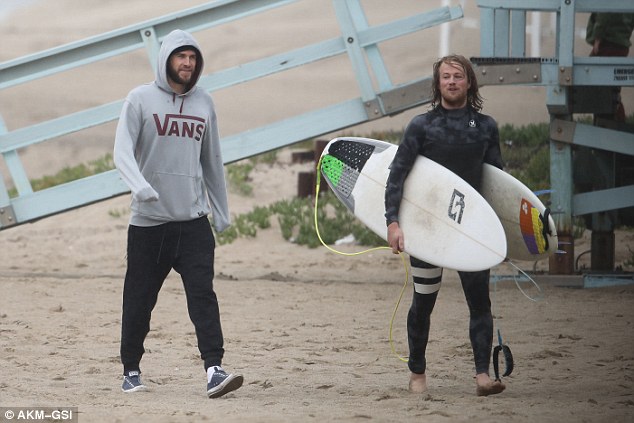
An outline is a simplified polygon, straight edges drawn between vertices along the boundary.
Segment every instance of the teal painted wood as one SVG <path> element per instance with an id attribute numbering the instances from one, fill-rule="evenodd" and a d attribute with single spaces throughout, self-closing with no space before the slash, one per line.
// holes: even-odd
<path id="1" fill-rule="evenodd" d="M 556 225 L 558 234 L 573 234 L 572 205 L 573 188 L 572 169 L 572 150 L 570 145 L 551 141 L 550 146 L 550 178 L 552 190 L 550 199 L 551 203 L 551 208 Z"/>
<path id="2" fill-rule="evenodd" d="M 509 49 L 510 27 L 510 14 L 509 10 L 503 9 L 496 9 L 495 11 L 493 32 L 494 46 L 493 53 L 495 57 L 508 57 L 510 52 Z"/>
<path id="3" fill-rule="evenodd" d="M 558 41 L 556 45 L 556 55 L 560 67 L 571 67 L 573 64 L 575 28 L 575 0 L 560 0 L 561 2 L 560 10 L 558 15 L 556 35 L 557 34 Z M 574 82 L 572 79 L 570 85 Z"/>
<path id="4" fill-rule="evenodd" d="M 391 78 L 383 60 L 381 54 L 377 45 L 369 45 L 365 50 L 371 69 L 377 80 L 378 86 L 380 90 L 384 90 L 389 89 L 392 85 Z M 347 2 L 350 9 L 350 13 L 353 20 L 353 24 L 361 33 L 370 27 L 362 6 L 359 0 Z"/>
<path id="5" fill-rule="evenodd" d="M 19 195 L 28 194 L 33 192 L 31 184 L 18 155 L 17 151 L 13 150 L 3 154 L 4 159 L 7 167 L 12 176 L 14 185 Z"/>
<path id="6" fill-rule="evenodd" d="M 10 199 L 8 193 L 7 188 L 4 181 L 2 177 L 0 177 L 0 209 L 10 206 Z M 7 129 L 4 121 L 0 115 L 0 134 L 6 133 Z M 2 226 L 0 223 L 0 229 Z"/>
<path id="7" fill-rule="evenodd" d="M 115 169 L 103 173 L 56 186 L 12 199 L 13 211 L 18 220 L 17 224 L 28 222 L 110 198 L 129 192 L 127 187 Z"/>
<path id="8" fill-rule="evenodd" d="M 591 125 L 576 123 L 574 129 L 573 144 L 581 146 L 599 149 L 634 156 L 634 133 L 630 133 L 608 129 Z"/>
<path id="9" fill-rule="evenodd" d="M 634 86 L 634 57 L 574 57 L 573 77 L 574 85 L 591 85 L 612 86 L 616 85 L 624 87 L 630 87 Z"/>
<path id="10" fill-rule="evenodd" d="M 554 11 L 558 10 L 560 4 L 560 0 L 533 0 L 529 1 L 521 0 L 477 0 L 478 6 L 482 8 L 491 9 L 506 9 L 508 10 L 515 9 L 533 11 Z"/>
<path id="11" fill-rule="evenodd" d="M 3 153 L 32 145 L 61 136 L 109 122 L 118 118 L 121 108 L 123 104 L 123 100 L 121 100 L 54 119 L 15 130 L 4 134 L 0 134 L 0 153 Z"/>
<path id="12" fill-rule="evenodd" d="M 222 148 L 223 158 L 227 163 L 246 157 L 259 154 L 278 148 L 280 144 L 287 145 L 301 140 L 296 139 L 300 133 L 303 139 L 309 139 L 331 131 L 330 128 L 340 129 L 367 121 L 367 113 L 361 99 L 355 99 L 311 112 L 269 125 L 251 130 L 223 139 Z"/>
<path id="13" fill-rule="evenodd" d="M 511 57 L 526 57 L 526 11 L 511 11 Z"/>
<path id="14" fill-rule="evenodd" d="M 352 12 L 347 2 L 339 1 L 335 1 L 334 4 L 337 17 L 342 34 L 342 38 L 356 78 L 363 100 L 367 101 L 374 98 L 374 89 L 370 69 L 366 66 L 364 50 L 360 43 L 360 38 L 354 23 L 352 16 Z"/>
<path id="15" fill-rule="evenodd" d="M 478 6 L 484 8 L 518 10 L 555 12 L 559 10 L 562 2 L 567 0 L 532 0 L 528 1 L 524 0 L 477 0 Z M 599 11 L 615 13 L 627 12 L 632 10 L 631 2 L 625 0 L 574 0 L 576 10 L 580 13 L 586 13 L 595 11 Z"/>
<path id="16" fill-rule="evenodd" d="M 20 84 L 32 80 L 119 55 L 145 47 L 156 49 L 160 40 L 174 29 L 182 29 L 193 32 L 209 28 L 291 3 L 298 0 L 218 0 L 126 27 L 9 61 L 0 64 L 0 89 Z M 153 43 L 147 40 L 154 39 Z"/>
<path id="17" fill-rule="evenodd" d="M 582 193 L 574 195 L 572 203 L 573 215 L 583 215 L 602 212 L 630 207 L 634 207 L 634 185 Z"/>
<path id="18" fill-rule="evenodd" d="M 480 11 L 480 26 L 481 30 L 480 39 L 480 55 L 483 57 L 494 57 L 495 55 L 494 51 L 495 43 L 494 32 L 495 10 L 491 7 L 483 7 L 479 1 Z"/>

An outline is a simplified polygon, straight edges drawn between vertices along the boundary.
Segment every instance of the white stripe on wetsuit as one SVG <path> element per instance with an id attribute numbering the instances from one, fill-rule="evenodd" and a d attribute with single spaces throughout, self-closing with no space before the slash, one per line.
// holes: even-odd
<path id="1" fill-rule="evenodd" d="M 443 268 L 439 267 L 427 268 L 415 267 L 411 267 L 411 273 L 413 277 L 418 277 L 420 278 L 431 279 L 443 276 L 442 275 Z"/>
<path id="2" fill-rule="evenodd" d="M 430 268 L 426 268 L 412 267 L 411 270 L 412 276 L 416 278 L 433 279 L 442 277 L 442 268 L 438 267 Z M 441 284 L 441 280 L 436 283 L 432 284 L 426 284 L 418 283 L 414 282 L 414 289 L 417 293 L 422 294 L 431 294 L 439 291 Z"/>

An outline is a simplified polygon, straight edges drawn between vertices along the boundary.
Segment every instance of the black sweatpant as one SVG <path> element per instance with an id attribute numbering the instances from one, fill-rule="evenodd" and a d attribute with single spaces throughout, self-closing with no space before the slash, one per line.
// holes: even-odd
<path id="1" fill-rule="evenodd" d="M 150 227 L 128 226 L 127 265 L 123 294 L 122 326 L 120 351 L 124 372 L 132 370 L 140 370 L 140 362 L 144 351 L 144 341 L 150 329 L 150 320 L 152 311 L 156 304 L 159 292 L 169 272 L 173 269 L 181 275 L 186 295 L 189 316 L 195 328 L 200 353 L 206 370 L 209 366 L 220 365 L 224 354 L 222 333 L 217 298 L 213 288 L 215 241 L 207 216 L 195 220 L 184 222 L 172 222 Z"/>
<path id="2" fill-rule="evenodd" d="M 410 257 L 415 288 L 407 322 L 409 350 L 408 366 L 411 372 L 419 374 L 425 373 L 426 367 L 426 361 L 425 354 L 429 336 L 431 316 L 440 287 L 442 269 L 436 267 L 415 258 Z M 475 272 L 458 272 L 470 313 L 469 334 L 474 356 L 476 374 L 489 372 L 493 335 L 493 320 L 491 312 L 491 304 L 489 296 L 489 282 L 490 270 Z"/>

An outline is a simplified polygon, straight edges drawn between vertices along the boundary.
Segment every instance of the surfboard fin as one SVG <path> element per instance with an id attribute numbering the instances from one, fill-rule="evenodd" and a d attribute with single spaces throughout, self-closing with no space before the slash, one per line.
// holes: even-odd
<path id="1" fill-rule="evenodd" d="M 555 191 L 551 189 L 543 189 L 545 190 L 541 190 L 533 191 L 533 193 L 537 196 L 539 196 L 553 193 Z"/>
<path id="2" fill-rule="evenodd" d="M 549 223 L 549 219 L 550 213 L 551 213 L 550 208 L 545 208 L 544 213 L 539 215 L 539 219 L 541 220 L 542 224 L 542 235 L 545 242 L 545 251 L 548 251 L 549 247 L 549 242 L 548 235 L 552 235 L 552 231 L 551 231 Z"/>

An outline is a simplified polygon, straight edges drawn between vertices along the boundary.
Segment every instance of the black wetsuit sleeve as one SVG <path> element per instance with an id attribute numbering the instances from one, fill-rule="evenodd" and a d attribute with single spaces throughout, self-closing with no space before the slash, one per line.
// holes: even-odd
<path id="1" fill-rule="evenodd" d="M 485 153 L 484 162 L 494 166 L 500 169 L 503 169 L 503 162 L 500 145 L 499 138 L 499 130 L 497 124 L 493 118 L 487 116 L 486 125 L 490 132 L 487 149 Z"/>
<path id="2" fill-rule="evenodd" d="M 387 180 L 385 194 L 386 225 L 399 220 L 399 211 L 403 193 L 404 183 L 419 154 L 419 148 L 425 135 L 420 120 L 414 119 L 408 126 L 405 131 L 402 142 L 399 146 L 392 163 L 390 167 L 390 172 Z"/>

